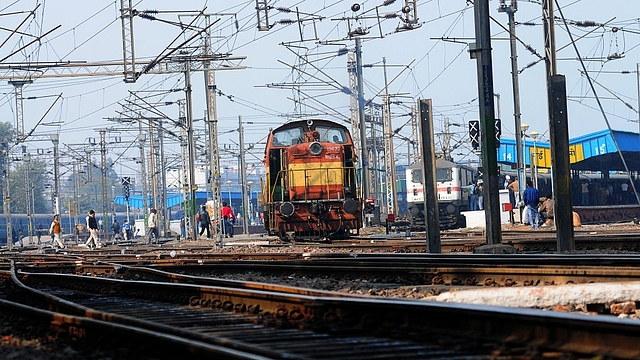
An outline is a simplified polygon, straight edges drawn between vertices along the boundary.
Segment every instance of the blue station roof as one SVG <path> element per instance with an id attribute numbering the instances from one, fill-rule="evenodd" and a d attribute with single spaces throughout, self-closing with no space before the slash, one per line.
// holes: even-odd
<path id="1" fill-rule="evenodd" d="M 221 191 L 221 200 L 228 202 L 230 197 L 233 202 L 242 201 L 242 193 L 238 191 L 233 192 Z M 183 201 L 183 194 L 167 194 L 167 204 L 169 208 L 175 206 L 180 205 Z M 133 208 L 142 209 L 143 207 L 142 195 L 133 195 L 129 197 L 129 206 Z M 206 202 L 209 197 L 210 193 L 205 191 L 196 191 L 196 201 L 198 204 Z M 124 196 L 120 195 L 115 197 L 114 203 L 120 205 L 127 205 Z M 252 199 L 257 199 L 258 193 L 253 191 L 251 195 Z M 147 204 L 152 204 L 153 202 L 151 197 L 149 197 Z"/>
<path id="2" fill-rule="evenodd" d="M 572 170 L 609 171 L 625 171 L 624 164 L 619 154 L 616 142 L 630 171 L 640 171 L 640 137 L 638 133 L 614 130 L 604 130 L 569 139 L 570 162 Z M 550 146 L 549 142 L 535 142 L 527 138 L 524 145 L 525 163 L 529 167 L 532 163 L 541 168 L 551 168 Z M 498 150 L 498 162 L 515 167 L 517 163 L 516 154 L 516 143 L 514 139 L 508 139 L 502 138 L 500 142 L 500 146 Z"/>

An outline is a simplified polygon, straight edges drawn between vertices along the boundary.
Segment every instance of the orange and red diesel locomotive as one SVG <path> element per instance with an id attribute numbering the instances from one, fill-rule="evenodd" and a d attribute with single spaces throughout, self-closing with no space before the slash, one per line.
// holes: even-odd
<path id="1" fill-rule="evenodd" d="M 276 235 L 285 240 L 321 240 L 347 238 L 362 227 L 362 206 L 358 194 L 358 181 L 355 166 L 355 154 L 353 141 L 349 132 L 345 126 L 330 121 L 314 119 L 290 122 L 271 131 L 267 139 L 264 162 L 266 170 L 266 178 L 262 184 L 264 223 L 269 234 Z"/>

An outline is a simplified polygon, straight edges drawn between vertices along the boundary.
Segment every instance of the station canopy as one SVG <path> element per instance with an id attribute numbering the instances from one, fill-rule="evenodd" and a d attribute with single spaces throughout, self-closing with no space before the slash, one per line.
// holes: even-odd
<path id="1" fill-rule="evenodd" d="M 569 152 L 571 169 L 583 171 L 625 171 L 625 167 L 618 151 L 617 143 L 628 167 L 629 171 L 640 171 L 640 134 L 632 132 L 604 130 L 569 139 Z M 536 141 L 528 137 L 523 145 L 525 162 L 526 167 L 532 164 L 540 168 L 551 168 L 550 144 L 546 142 Z M 514 169 L 517 165 L 516 150 L 516 140 L 502 138 L 500 142 L 500 146 L 498 150 L 498 163 L 511 165 Z"/>
<path id="2" fill-rule="evenodd" d="M 221 201 L 234 202 L 242 201 L 242 193 L 238 191 L 223 191 L 221 194 Z M 179 193 L 171 193 L 167 195 L 167 204 L 169 208 L 183 204 L 183 194 Z M 132 208 L 142 209 L 143 207 L 142 195 L 133 195 L 129 197 L 129 206 Z M 197 203 L 203 203 L 211 198 L 211 193 L 206 191 L 196 191 L 196 199 Z M 114 203 L 117 205 L 126 205 L 126 200 L 124 196 L 120 195 L 114 198 Z M 259 193 L 255 192 L 251 192 L 251 199 L 257 199 Z M 150 196 L 147 202 L 148 206 L 152 206 L 153 202 L 152 198 Z"/>

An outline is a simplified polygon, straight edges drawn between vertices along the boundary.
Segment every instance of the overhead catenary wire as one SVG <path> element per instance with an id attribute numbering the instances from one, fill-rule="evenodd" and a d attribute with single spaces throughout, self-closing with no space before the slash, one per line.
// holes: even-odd
<path id="1" fill-rule="evenodd" d="M 616 139 L 613 135 L 613 130 L 610 123 L 604 110 L 601 102 L 598 96 L 594 85 L 591 79 L 591 77 L 587 76 L 587 79 L 590 85 L 591 90 L 596 98 L 596 101 L 601 112 L 608 129 L 612 136 L 611 137 L 616 147 L 618 153 L 620 157 L 625 169 L 637 200 L 638 204 L 640 204 L 640 196 L 637 192 L 631 173 L 629 170 L 628 166 Z M 558 3 L 558 0 L 554 0 L 557 6 L 562 19 L 566 28 L 568 34 L 572 43 L 577 56 L 580 58 L 580 64 L 584 72 L 588 75 L 588 72 L 584 63 L 581 58 L 580 53 L 573 39 L 573 35 L 571 33 L 569 29 L 563 13 Z"/>

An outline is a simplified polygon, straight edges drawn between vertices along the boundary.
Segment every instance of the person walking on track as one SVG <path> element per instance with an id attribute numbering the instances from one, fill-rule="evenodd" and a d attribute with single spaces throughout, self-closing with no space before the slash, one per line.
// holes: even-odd
<path id="1" fill-rule="evenodd" d="M 98 224 L 95 218 L 95 210 L 90 210 L 88 215 L 86 219 L 87 225 L 90 235 L 85 245 L 86 246 L 92 249 L 94 248 L 101 248 L 101 245 L 99 241 L 98 234 L 99 229 Z"/>
<path id="2" fill-rule="evenodd" d="M 226 237 L 232 238 L 234 234 L 233 226 L 236 218 L 234 213 L 230 206 L 228 206 L 226 202 L 221 203 L 223 206 L 221 210 L 221 215 L 223 219 L 224 231 Z"/>
<path id="3" fill-rule="evenodd" d="M 53 238 L 53 242 L 51 246 L 55 249 L 57 245 L 60 249 L 64 249 L 65 247 L 62 240 L 62 230 L 58 214 L 55 214 L 49 230 L 49 236 L 50 234 Z"/>
<path id="4" fill-rule="evenodd" d="M 155 238 L 155 242 L 157 243 L 159 238 L 158 226 L 157 211 L 155 208 L 151 208 L 149 216 L 147 221 L 148 231 L 148 238 L 147 243 L 148 245 L 152 244 L 152 237 Z"/>

